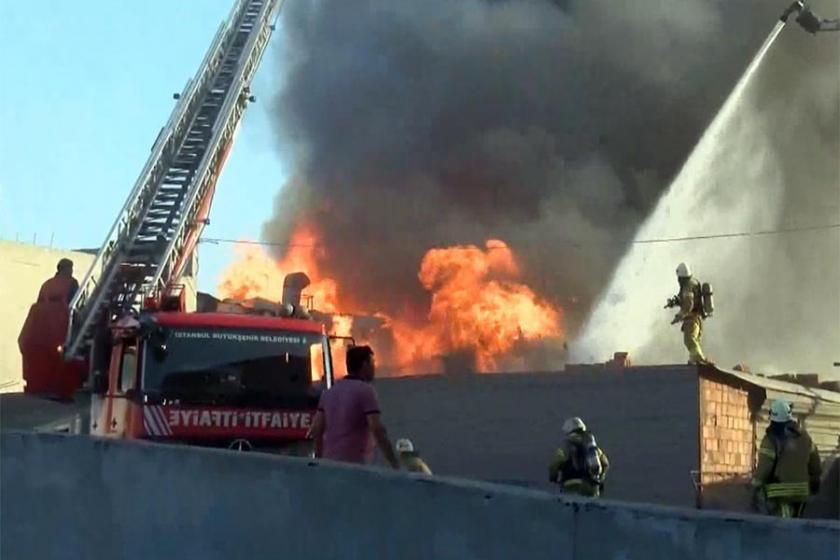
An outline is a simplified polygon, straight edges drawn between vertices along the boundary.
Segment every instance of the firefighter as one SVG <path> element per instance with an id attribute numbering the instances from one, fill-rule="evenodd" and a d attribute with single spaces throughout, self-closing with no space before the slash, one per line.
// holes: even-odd
<path id="1" fill-rule="evenodd" d="M 561 485 L 562 491 L 592 497 L 597 497 L 601 494 L 609 465 L 607 455 L 597 444 L 593 435 L 587 429 L 583 421 L 578 417 L 572 417 L 565 421 L 562 428 L 566 439 L 557 451 L 549 466 L 549 481 Z"/>
<path id="2" fill-rule="evenodd" d="M 689 353 L 689 364 L 712 364 L 706 358 L 701 347 L 701 341 L 703 326 L 703 317 L 701 284 L 694 278 L 688 264 L 680 263 L 676 270 L 680 289 L 679 293 L 673 301 L 681 308 L 672 321 L 672 325 L 682 322 L 681 329 L 683 333 L 684 343 Z"/>
<path id="3" fill-rule="evenodd" d="M 430 475 L 433 474 L 425 461 L 419 455 L 412 441 L 406 438 L 402 438 L 397 440 L 395 445 L 401 468 L 410 472 L 414 472 Z"/>
<path id="4" fill-rule="evenodd" d="M 73 276 L 73 261 L 67 258 L 63 258 L 58 261 L 56 274 L 54 276 L 43 283 L 40 289 L 37 301 L 38 303 L 51 302 L 59 302 L 63 304 L 69 304 L 79 287 L 78 281 Z"/>
<path id="5" fill-rule="evenodd" d="M 758 463 L 752 482 L 754 490 L 754 505 L 757 505 L 759 497 L 763 494 L 768 512 L 772 515 L 783 517 L 801 517 L 809 495 L 819 493 L 821 469 L 819 454 L 810 436 L 796 421 L 793 416 L 791 403 L 783 400 L 773 400 L 770 409 L 770 423 L 759 449 Z"/>

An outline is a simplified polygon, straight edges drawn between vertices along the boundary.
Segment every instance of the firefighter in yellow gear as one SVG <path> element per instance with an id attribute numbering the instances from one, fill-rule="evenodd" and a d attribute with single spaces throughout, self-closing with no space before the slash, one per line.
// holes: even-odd
<path id="1" fill-rule="evenodd" d="M 564 422 L 563 429 L 566 439 L 557 451 L 549 465 L 549 480 L 560 485 L 563 491 L 589 497 L 597 497 L 601 495 L 609 464 L 607 455 L 596 443 L 593 435 L 587 431 L 585 424 L 579 417 L 571 417 Z"/>
<path id="2" fill-rule="evenodd" d="M 411 440 L 405 438 L 397 440 L 395 445 L 401 468 L 410 472 L 416 472 L 432 476 L 432 472 L 424 460 L 420 457 Z"/>
<path id="3" fill-rule="evenodd" d="M 820 459 L 817 449 L 808 433 L 797 423 L 793 416 L 791 403 L 783 400 L 776 400 L 771 403 L 770 414 L 770 422 L 760 446 L 758 454 L 758 463 L 752 482 L 756 500 L 763 493 L 767 507 L 768 513 L 780 517 L 801 517 L 810 495 L 819 492 L 821 469 Z"/>
<path id="4" fill-rule="evenodd" d="M 679 293 L 676 297 L 676 302 L 680 307 L 671 324 L 682 323 L 681 327 L 685 345 L 689 353 L 689 364 L 710 364 L 701 347 L 701 340 L 703 328 L 702 295 L 700 282 L 695 278 L 687 264 L 681 262 L 676 271 L 680 288 Z"/>

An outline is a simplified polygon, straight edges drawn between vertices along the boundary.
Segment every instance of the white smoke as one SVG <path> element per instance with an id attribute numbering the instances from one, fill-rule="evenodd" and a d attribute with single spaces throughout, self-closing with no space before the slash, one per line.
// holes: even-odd
<path id="1" fill-rule="evenodd" d="M 686 260 L 700 280 L 713 283 L 718 311 L 705 325 L 704 346 L 709 357 L 726 368 L 742 362 L 759 371 L 831 371 L 831 363 L 840 357 L 840 229 L 650 244 L 639 241 L 734 232 L 752 232 L 840 223 L 840 155 L 837 138 L 840 62 L 835 38 L 806 36 L 800 29 L 787 29 L 741 95 L 734 95 L 699 143 L 642 228 L 571 349 L 574 361 L 601 361 L 616 351 L 629 351 L 637 363 L 681 363 L 687 358 L 678 325 L 669 326 L 674 310 L 663 310 L 664 299 L 677 291 L 675 266 Z"/>

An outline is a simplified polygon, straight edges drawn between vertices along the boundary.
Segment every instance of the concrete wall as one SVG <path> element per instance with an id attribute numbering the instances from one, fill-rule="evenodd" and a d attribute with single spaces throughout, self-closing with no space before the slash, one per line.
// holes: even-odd
<path id="1" fill-rule="evenodd" d="M 84 437 L 6 433 L 0 434 L 0 555 L 5 560 L 31 558 L 214 559 L 218 558 L 475 559 L 549 558 L 562 560 L 653 559 L 657 558 L 767 560 L 801 558 L 815 560 L 836 558 L 840 524 L 814 521 L 789 521 L 615 503 L 566 500 L 540 492 L 461 481 L 419 478 L 410 475 L 328 463 L 225 451 L 99 440 Z"/>
<path id="2" fill-rule="evenodd" d="M 696 496 L 691 470 L 698 470 L 698 378 L 694 366 L 615 370 L 593 367 L 565 373 L 418 377 L 376 380 L 384 417 L 392 438 L 410 437 L 435 473 L 494 481 L 507 481 L 549 489 L 547 466 L 562 437 L 561 427 L 566 417 L 577 415 L 583 418 L 609 456 L 611 465 L 605 493 L 610 498 L 670 505 L 695 506 Z"/>
<path id="3" fill-rule="evenodd" d="M 74 262 L 74 275 L 81 281 L 95 256 L 84 253 L 59 250 L 12 242 L 0 241 L 0 318 L 0 392 L 19 391 L 23 388 L 20 353 L 17 344 L 17 339 L 30 307 L 35 302 L 39 290 L 43 282 L 54 275 L 57 262 L 62 258 L 71 258 Z"/>

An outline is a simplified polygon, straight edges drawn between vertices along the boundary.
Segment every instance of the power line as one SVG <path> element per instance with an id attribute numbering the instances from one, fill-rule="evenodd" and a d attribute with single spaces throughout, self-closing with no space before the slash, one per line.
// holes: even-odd
<path id="1" fill-rule="evenodd" d="M 840 228 L 840 223 L 831 224 L 785 228 L 750 232 L 740 232 L 678 237 L 653 239 L 637 240 L 632 243 L 638 244 L 646 244 L 676 242 L 684 241 L 713 239 L 756 236 L 771 235 L 787 233 L 824 230 Z"/>
<path id="2" fill-rule="evenodd" d="M 635 240 L 630 243 L 634 244 L 655 244 L 717 239 L 760 236 L 835 229 L 840 229 L 840 223 L 784 228 L 746 232 L 736 232 L 689 236 Z M 306 244 L 286 243 L 218 238 L 201 238 L 200 243 L 249 245 L 266 246 L 278 246 L 290 248 L 321 248 L 324 244 Z M 569 241 L 568 244 L 577 246 L 595 243 L 592 242 L 579 242 Z M 490 247 L 489 249 L 497 249 L 503 247 Z"/>
<path id="3" fill-rule="evenodd" d="M 208 238 L 202 237 L 198 243 L 223 244 L 250 245 L 267 246 L 297 247 L 298 248 L 314 248 L 322 246 L 322 244 L 293 244 L 274 242 L 268 242 L 248 240 L 240 240 L 220 238 Z"/>

